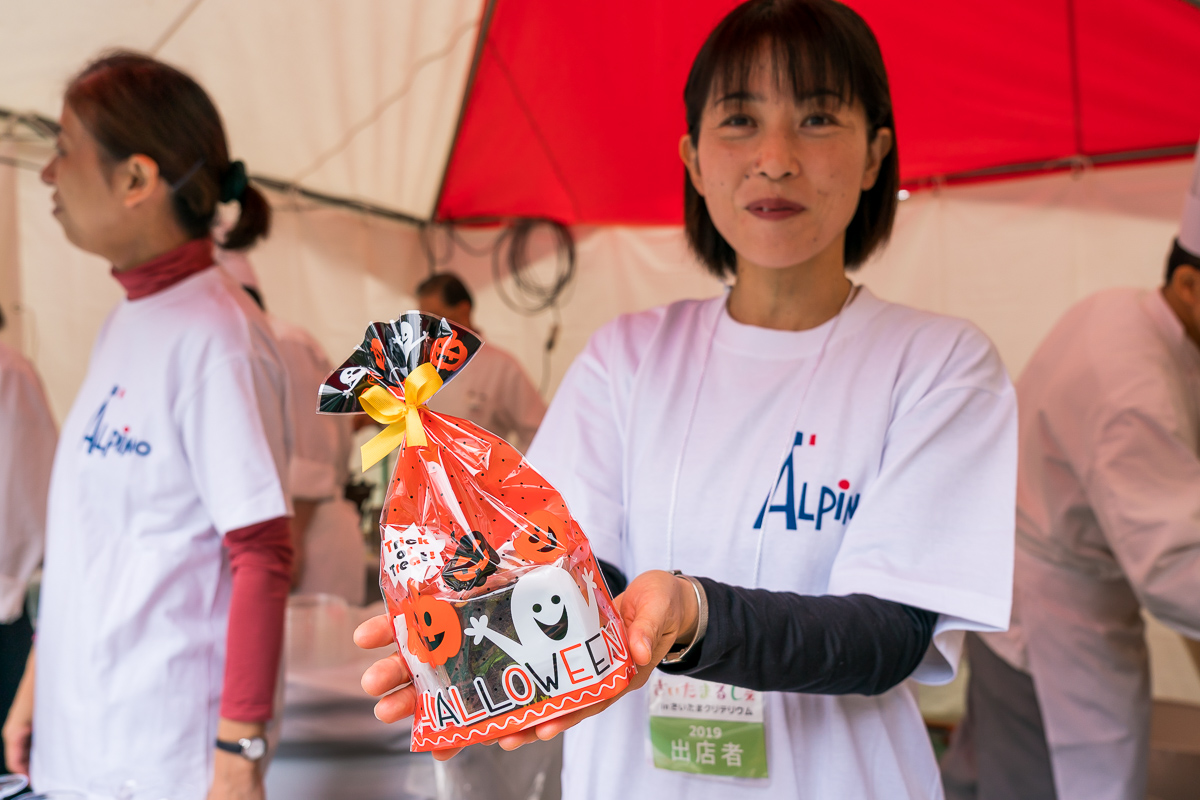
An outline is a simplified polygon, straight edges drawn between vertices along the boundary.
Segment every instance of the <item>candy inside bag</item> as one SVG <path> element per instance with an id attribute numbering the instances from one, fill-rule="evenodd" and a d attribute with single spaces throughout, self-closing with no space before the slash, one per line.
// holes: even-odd
<path id="1" fill-rule="evenodd" d="M 409 311 L 395 322 L 371 324 L 362 344 L 320 389 L 322 413 L 366 412 L 389 427 L 364 448 L 364 468 L 395 445 L 400 446 L 381 521 L 381 586 L 398 647 L 420 691 L 411 744 L 413 751 L 437 750 L 491 740 L 611 697 L 623 690 L 634 671 L 623 628 L 586 539 L 561 497 L 507 442 L 468 421 L 430 411 L 422 404 L 469 363 L 483 342 L 472 331 L 440 318 Z"/>

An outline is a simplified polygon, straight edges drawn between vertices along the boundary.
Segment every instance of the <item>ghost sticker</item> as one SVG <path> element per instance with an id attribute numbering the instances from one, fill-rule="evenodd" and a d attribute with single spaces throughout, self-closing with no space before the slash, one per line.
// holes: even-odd
<path id="1" fill-rule="evenodd" d="M 549 697 L 557 696 L 601 680 L 614 666 L 614 655 L 624 658 L 624 653 L 613 653 L 608 637 L 602 634 L 595 579 L 590 570 L 582 573 L 588 592 L 586 599 L 570 574 L 559 566 L 539 566 L 522 575 L 512 592 L 510 602 L 512 620 L 519 642 L 488 628 L 488 616 L 472 617 L 463 632 L 477 645 L 486 638 L 527 671 L 540 691 Z"/>
<path id="2" fill-rule="evenodd" d="M 420 346 L 423 341 L 427 338 L 427 334 L 422 333 L 418 336 L 412 323 L 407 320 L 401 320 L 399 324 L 399 332 L 397 336 L 393 337 L 393 344 L 398 347 L 403 352 L 406 363 L 411 365 L 412 361 L 411 355 L 413 350 Z"/>
<path id="3" fill-rule="evenodd" d="M 525 518 L 532 524 L 527 528 L 518 532 L 513 540 L 513 547 L 524 560 L 537 564 L 550 564 L 567 553 L 563 535 L 567 524 L 547 511 L 539 510 L 530 513 Z"/>

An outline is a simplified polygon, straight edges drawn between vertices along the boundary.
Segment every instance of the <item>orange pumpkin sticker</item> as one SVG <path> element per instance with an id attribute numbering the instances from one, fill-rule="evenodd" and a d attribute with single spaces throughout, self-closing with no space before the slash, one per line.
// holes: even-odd
<path id="1" fill-rule="evenodd" d="M 460 368 L 465 362 L 469 353 L 464 342 L 457 338 L 456 333 L 452 332 L 449 336 L 442 337 L 435 340 L 432 346 L 430 355 L 433 366 L 439 370 L 444 369 L 453 372 Z"/>
<path id="2" fill-rule="evenodd" d="M 385 369 L 383 346 L 379 338 L 373 338 L 371 341 L 371 352 L 377 366 L 381 370 Z"/>
<path id="3" fill-rule="evenodd" d="M 550 564 L 567 553 L 564 538 L 567 524 L 547 511 L 538 510 L 525 515 L 532 526 L 518 532 L 513 541 L 514 548 L 522 558 L 536 564 Z"/>
<path id="4" fill-rule="evenodd" d="M 410 582 L 406 606 L 408 634 L 408 649 L 420 660 L 433 666 L 443 666 L 450 657 L 457 655 L 462 643 L 462 629 L 457 613 L 450 603 L 432 596 L 418 594 L 415 585 Z"/>

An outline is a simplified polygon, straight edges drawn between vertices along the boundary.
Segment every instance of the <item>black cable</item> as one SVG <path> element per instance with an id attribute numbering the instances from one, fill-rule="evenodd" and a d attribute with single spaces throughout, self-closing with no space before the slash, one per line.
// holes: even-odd
<path id="1" fill-rule="evenodd" d="M 519 219 L 512 223 L 493 249 L 493 274 L 497 291 L 503 302 L 511 309 L 525 316 L 532 316 L 558 304 L 563 293 L 574 277 L 576 266 L 575 242 L 569 228 L 555 221 L 534 219 Z M 548 226 L 558 241 L 555 275 L 548 283 L 541 283 L 528 271 L 529 257 L 527 250 L 529 239 L 538 226 Z M 515 296 L 510 296 L 503 286 L 505 277 L 511 277 Z M 508 239 L 507 258 L 502 258 L 504 238 Z"/>

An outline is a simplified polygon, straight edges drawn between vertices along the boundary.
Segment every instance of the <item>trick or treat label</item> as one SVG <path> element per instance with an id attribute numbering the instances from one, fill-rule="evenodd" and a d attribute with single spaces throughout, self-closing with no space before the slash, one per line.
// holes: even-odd
<path id="1" fill-rule="evenodd" d="M 648 749 L 657 768 L 700 775 L 748 779 L 768 779 L 763 697 L 760 692 L 730 685 L 656 672 L 649 685 L 649 732 Z"/>
<path id="2" fill-rule="evenodd" d="M 411 581 L 426 582 L 441 572 L 445 565 L 443 553 L 448 540 L 413 524 L 406 527 L 391 525 L 381 525 L 383 569 L 392 582 L 394 588 Z"/>
<path id="3" fill-rule="evenodd" d="M 464 601 L 451 602 L 461 623 L 461 649 L 441 664 L 445 676 L 430 682 L 418 681 L 421 708 L 413 732 L 414 749 L 436 749 L 492 739 L 613 695 L 623 689 L 633 668 L 623 631 L 616 622 L 605 623 L 597 598 L 597 576 L 588 568 L 579 572 L 583 588 L 568 570 L 555 564 L 530 568 L 505 588 Z M 414 654 L 423 662 L 430 651 L 423 633 L 418 630 L 418 637 L 409 636 L 409 649 L 425 647 Z M 406 623 L 419 629 L 424 621 L 419 612 Z M 446 627 L 435 622 L 433 634 L 443 634 Z"/>

